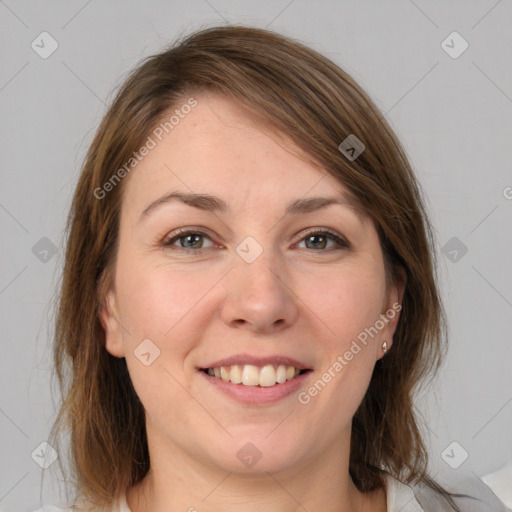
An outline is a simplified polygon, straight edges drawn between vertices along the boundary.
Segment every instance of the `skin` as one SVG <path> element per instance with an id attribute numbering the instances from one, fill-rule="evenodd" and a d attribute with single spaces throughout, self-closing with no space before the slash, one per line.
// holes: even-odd
<path id="1" fill-rule="evenodd" d="M 286 203 L 305 196 L 338 196 L 348 191 L 327 172 L 305 161 L 292 143 L 253 123 L 248 115 L 227 99 L 209 92 L 196 96 L 198 104 L 141 162 L 125 181 L 114 282 L 100 315 L 106 335 L 106 349 L 115 357 L 125 357 L 133 384 L 145 408 L 151 468 L 144 481 L 126 491 L 131 512 L 186 510 L 237 512 L 319 510 L 343 512 L 387 511 L 384 489 L 365 495 L 357 490 L 348 473 L 351 420 L 368 387 L 376 360 L 383 356 L 382 342 L 391 347 L 398 314 L 306 405 L 299 404 L 296 393 L 269 405 L 244 405 L 221 393 L 196 370 L 216 360 L 243 352 L 255 355 L 284 354 L 306 363 L 313 371 L 299 392 L 307 389 L 348 349 L 356 336 L 402 299 L 403 287 L 393 285 L 386 289 L 383 257 L 375 226 L 369 218 L 360 218 L 350 206 L 336 204 L 307 214 L 283 215 Z M 166 193 L 176 191 L 218 195 L 232 210 L 226 213 L 204 211 L 177 201 L 165 203 L 138 221 L 145 207 Z M 264 251 L 249 265 L 235 250 L 247 236 L 252 236 Z M 147 367 L 133 353 L 144 339 L 150 339 L 161 351 L 159 356 Z M 236 453 L 248 442 L 255 444 L 262 457 L 251 469 L 243 466 Z M 330 228 L 351 243 L 349 249 L 332 240 L 307 237 L 309 228 Z M 175 229 L 189 227 L 205 234 L 201 239 L 176 238 Z M 192 252 L 202 245 L 202 254 Z M 173 245 L 163 246 L 167 238 Z"/>

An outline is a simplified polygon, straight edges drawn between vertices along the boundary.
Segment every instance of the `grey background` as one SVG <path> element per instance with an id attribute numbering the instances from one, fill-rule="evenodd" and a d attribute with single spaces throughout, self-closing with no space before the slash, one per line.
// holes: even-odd
<path id="1" fill-rule="evenodd" d="M 266 27 L 297 38 L 323 53 L 352 74 L 378 104 L 401 139 L 425 191 L 438 237 L 443 288 L 450 328 L 450 352 L 438 379 L 424 390 L 418 400 L 418 411 L 425 417 L 431 448 L 431 474 L 456 480 L 467 472 L 482 476 L 512 460 L 512 338 L 512 276 L 509 270 L 512 256 L 512 135 L 512 1 L 454 1 L 398 0 L 383 2 L 281 0 L 252 2 L 228 0 L 148 1 L 70 1 L 32 2 L 0 0 L 0 114 L 1 166 L 0 211 L 1 239 L 0 304 L 2 328 L 0 419 L 0 511 L 33 510 L 43 502 L 61 504 L 52 468 L 46 470 L 42 489 L 40 468 L 30 455 L 46 439 L 56 410 L 50 391 L 52 315 L 51 306 L 63 259 L 62 238 L 65 218 L 82 159 L 115 88 L 142 57 L 160 50 L 179 34 L 214 24 L 241 23 Z M 468 452 L 469 458 L 457 469 L 452 469 L 440 454 L 454 440 Z M 43 60 L 30 45 L 45 30 L 58 42 L 58 50 Z M 451 58 L 440 44 L 455 30 L 470 44 L 458 58 Z M 56 246 L 56 254 L 41 252 L 49 246 L 45 236 Z M 459 247 L 449 245 L 444 254 L 440 250 L 454 236 Z M 463 454 L 457 446 L 450 456 L 454 461 Z"/>

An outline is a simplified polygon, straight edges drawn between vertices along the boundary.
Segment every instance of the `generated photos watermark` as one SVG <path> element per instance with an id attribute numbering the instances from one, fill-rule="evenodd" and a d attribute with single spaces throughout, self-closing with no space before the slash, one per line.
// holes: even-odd
<path id="1" fill-rule="evenodd" d="M 303 405 L 309 404 L 312 398 L 318 395 L 326 386 L 330 382 L 336 377 L 362 349 L 361 345 L 366 346 L 370 338 L 373 339 L 396 315 L 402 308 L 402 304 L 396 303 L 384 313 L 386 314 L 381 314 L 378 320 L 370 327 L 366 328 L 358 334 L 357 340 L 353 340 L 349 349 L 345 351 L 343 355 L 339 355 L 336 359 L 322 375 L 306 390 L 300 392 L 297 396 L 299 403 Z"/>
<path id="2" fill-rule="evenodd" d="M 170 133 L 191 111 L 198 103 L 195 98 L 190 97 L 186 103 L 182 105 L 179 109 L 175 109 L 167 121 L 160 123 L 151 133 L 147 138 L 145 143 L 129 158 L 125 164 L 121 167 L 100 187 L 95 188 L 93 193 L 96 199 L 101 200 L 120 183 L 122 179 L 126 177 L 149 153 L 153 149 L 157 146 L 158 142 L 162 141 L 165 135 Z"/>

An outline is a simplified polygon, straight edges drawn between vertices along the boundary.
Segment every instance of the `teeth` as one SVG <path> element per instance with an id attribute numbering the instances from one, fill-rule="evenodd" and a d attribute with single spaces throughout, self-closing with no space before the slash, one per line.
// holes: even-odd
<path id="1" fill-rule="evenodd" d="M 251 365 L 235 365 L 217 368 L 208 368 L 207 372 L 209 376 L 214 376 L 228 382 L 236 384 L 242 384 L 246 386 L 254 386 L 269 387 L 280 384 L 292 379 L 299 374 L 300 371 L 292 366 L 281 365 L 275 366 L 270 364 L 262 367 Z"/>
<path id="2" fill-rule="evenodd" d="M 287 370 L 285 366 L 283 365 L 279 365 L 277 369 L 276 375 L 276 379 L 277 383 L 282 383 L 286 382 L 287 378 Z M 294 373 L 295 375 L 295 370 Z"/>
<path id="3" fill-rule="evenodd" d="M 248 386 L 255 386 L 259 384 L 259 371 L 258 367 L 251 365 L 245 365 L 242 372 L 242 384 Z"/>
<path id="4" fill-rule="evenodd" d="M 232 365 L 229 374 L 229 380 L 233 383 L 238 384 L 242 383 L 242 368 L 238 365 Z"/>
<path id="5" fill-rule="evenodd" d="M 262 387 L 268 387 L 272 386 L 276 384 L 276 372 L 273 365 L 266 365 L 261 369 L 259 379 L 259 385 Z"/>

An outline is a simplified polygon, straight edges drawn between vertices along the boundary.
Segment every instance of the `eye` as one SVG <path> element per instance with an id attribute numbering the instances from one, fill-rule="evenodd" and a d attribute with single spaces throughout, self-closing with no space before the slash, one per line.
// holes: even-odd
<path id="1" fill-rule="evenodd" d="M 203 245 L 203 240 L 206 238 L 211 241 L 210 237 L 204 233 L 199 231 L 191 230 L 178 230 L 178 234 L 171 238 L 167 238 L 162 242 L 165 247 L 171 246 L 175 246 L 175 241 L 179 242 L 179 245 L 176 246 L 177 250 L 182 249 L 186 251 L 190 250 L 191 251 L 199 253 L 201 249 L 205 248 Z"/>
<path id="2" fill-rule="evenodd" d="M 307 249 L 312 249 L 318 252 L 318 250 L 327 249 L 328 242 L 333 242 L 335 245 L 334 249 L 336 249 L 336 245 L 343 248 L 349 248 L 350 244 L 336 233 L 332 231 L 328 230 L 318 230 L 314 231 L 311 231 L 302 239 L 300 243 L 305 242 Z M 333 249 L 332 245 L 329 249 Z"/>
<path id="3" fill-rule="evenodd" d="M 164 247 L 199 254 L 203 253 L 203 249 L 212 248 L 214 245 L 211 239 L 206 233 L 196 230 L 191 230 L 181 229 L 165 238 L 162 244 Z M 335 232 L 326 229 L 322 230 L 313 230 L 306 234 L 299 243 L 305 242 L 306 249 L 310 249 L 316 252 L 325 252 L 331 250 L 335 250 L 338 248 L 349 248 L 350 244 Z M 204 242 L 205 239 L 211 242 L 210 246 L 205 247 Z M 334 246 L 328 247 L 330 241 Z"/>

